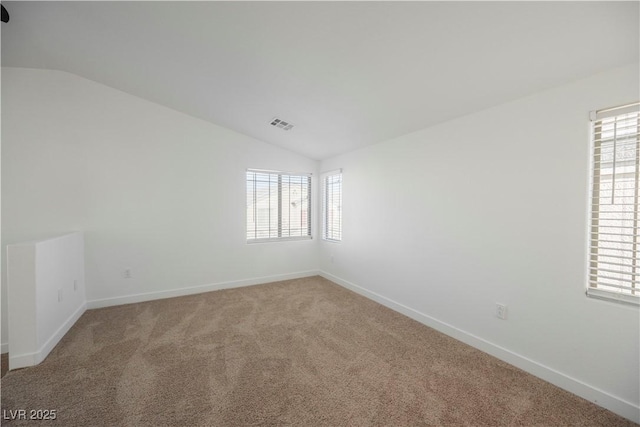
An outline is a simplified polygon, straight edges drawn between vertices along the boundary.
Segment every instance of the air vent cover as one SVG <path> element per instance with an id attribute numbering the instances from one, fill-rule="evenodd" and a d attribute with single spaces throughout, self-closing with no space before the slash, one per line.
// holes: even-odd
<path id="1" fill-rule="evenodd" d="M 292 129 L 294 125 L 288 122 L 278 118 L 273 118 L 270 123 L 271 125 L 284 130 L 288 131 Z"/>

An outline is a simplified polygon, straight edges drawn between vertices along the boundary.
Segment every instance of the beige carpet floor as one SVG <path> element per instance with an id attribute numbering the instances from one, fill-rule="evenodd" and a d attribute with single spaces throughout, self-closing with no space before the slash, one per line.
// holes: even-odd
<path id="1" fill-rule="evenodd" d="M 632 426 L 631 422 L 395 312 L 319 277 L 315 277 L 250 287 L 87 311 L 40 366 L 9 372 L 2 380 L 2 410 L 56 409 L 56 424 L 64 426 L 243 426 L 255 425 L 342 426 Z M 50 425 L 44 421 L 4 421 L 3 425 Z"/>

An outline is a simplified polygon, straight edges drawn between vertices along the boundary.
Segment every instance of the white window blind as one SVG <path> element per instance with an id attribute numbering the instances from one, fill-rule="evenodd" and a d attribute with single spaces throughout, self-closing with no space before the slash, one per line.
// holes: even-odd
<path id="1" fill-rule="evenodd" d="M 639 231 L 640 151 L 640 102 L 630 105 L 602 110 L 592 113 L 593 137 L 590 235 L 588 283 L 587 294 L 590 296 L 639 304 L 640 298 L 640 238 Z"/>
<path id="2" fill-rule="evenodd" d="M 274 171 L 250 170 L 246 172 L 247 215 L 247 241 L 252 242 L 280 240 L 307 239 L 311 238 L 311 174 L 297 174 Z"/>
<path id="3" fill-rule="evenodd" d="M 326 174 L 323 179 L 323 239 L 331 241 L 341 241 L 342 237 L 342 175 L 341 170 L 332 172 Z"/>

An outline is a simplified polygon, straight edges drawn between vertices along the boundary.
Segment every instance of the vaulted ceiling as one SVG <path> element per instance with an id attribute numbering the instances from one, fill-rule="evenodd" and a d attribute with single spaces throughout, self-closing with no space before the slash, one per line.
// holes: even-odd
<path id="1" fill-rule="evenodd" d="M 11 16 L 10 22 L 2 25 L 2 65 L 67 71 L 313 158 L 321 159 L 395 137 L 608 69 L 639 62 L 639 2 L 60 2 L 40 2 L 3 2 Z M 275 116 L 295 125 L 287 131 L 269 125 Z"/>

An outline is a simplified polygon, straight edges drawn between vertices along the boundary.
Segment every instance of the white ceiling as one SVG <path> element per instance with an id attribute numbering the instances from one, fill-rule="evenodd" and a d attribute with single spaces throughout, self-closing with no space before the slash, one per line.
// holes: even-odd
<path id="1" fill-rule="evenodd" d="M 639 2 L 212 2 L 3 2 L 11 16 L 9 24 L 2 24 L 2 66 L 62 69 L 316 159 L 321 159 L 401 135 L 611 68 L 639 62 Z M 275 115 L 296 125 L 286 132 L 268 125 Z"/>

